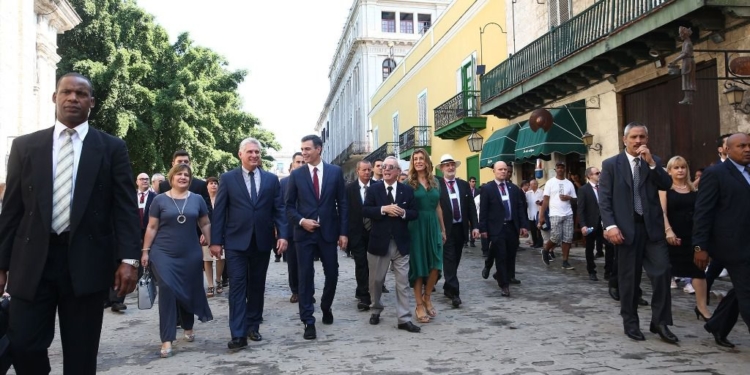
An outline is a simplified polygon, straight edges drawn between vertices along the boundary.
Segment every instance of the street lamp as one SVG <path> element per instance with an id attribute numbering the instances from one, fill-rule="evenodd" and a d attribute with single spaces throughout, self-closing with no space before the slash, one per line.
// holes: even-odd
<path id="1" fill-rule="evenodd" d="M 473 152 L 481 152 L 483 147 L 483 137 L 477 133 L 476 134 L 476 130 L 473 130 L 469 137 L 468 136 L 467 141 L 470 151 Z"/>
<path id="2" fill-rule="evenodd" d="M 744 95 L 746 90 L 740 87 L 733 83 L 727 82 L 725 85 L 725 89 L 723 92 L 726 96 L 729 104 L 733 106 L 735 110 L 740 111 L 746 114 L 750 114 L 750 103 L 743 105 L 742 104 L 744 100 Z"/>
<path id="3" fill-rule="evenodd" d="M 582 135 L 581 139 L 582 139 L 583 143 L 589 150 L 598 151 L 600 156 L 601 154 L 602 156 L 602 150 L 603 148 L 600 142 L 595 144 L 593 142 L 593 138 L 594 136 L 588 132 L 587 132 Z"/>

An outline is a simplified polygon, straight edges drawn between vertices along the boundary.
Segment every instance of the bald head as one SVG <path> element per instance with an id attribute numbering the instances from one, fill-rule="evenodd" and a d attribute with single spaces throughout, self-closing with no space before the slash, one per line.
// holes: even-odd
<path id="1" fill-rule="evenodd" d="M 743 133 L 737 133 L 727 138 L 727 148 L 728 157 L 738 164 L 746 166 L 750 165 L 750 135 Z"/>
<path id="2" fill-rule="evenodd" d="M 150 183 L 150 179 L 148 174 L 144 173 L 140 173 L 137 177 L 136 182 L 137 189 L 140 191 L 145 191 L 149 189 Z"/>
<path id="3" fill-rule="evenodd" d="M 494 176 L 497 181 L 504 181 L 507 179 L 508 173 L 508 167 L 506 163 L 502 161 L 497 161 L 493 166 L 493 170 Z"/>

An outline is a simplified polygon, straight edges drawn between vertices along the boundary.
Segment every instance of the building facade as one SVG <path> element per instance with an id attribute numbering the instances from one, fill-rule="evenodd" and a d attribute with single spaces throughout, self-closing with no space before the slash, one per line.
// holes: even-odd
<path id="1" fill-rule="evenodd" d="M 54 105 L 51 98 L 55 88 L 56 66 L 61 57 L 57 53 L 57 35 L 71 29 L 82 21 L 68 0 L 2 0 L 0 4 L 0 89 L 0 155 L 3 155 L 3 161 L 0 165 L 0 183 L 5 181 L 7 170 L 7 161 L 13 139 L 18 136 L 54 125 Z"/>
<path id="2" fill-rule="evenodd" d="M 369 99 L 388 76 L 398 69 L 404 69 L 400 62 L 417 41 L 429 32 L 433 24 L 451 0 L 354 0 L 332 61 L 329 72 L 330 89 L 315 129 L 324 138 L 323 161 L 342 166 L 348 179 L 354 179 L 354 167 L 357 161 L 373 149 L 373 137 L 368 116 L 370 109 Z"/>
<path id="3" fill-rule="evenodd" d="M 467 139 L 473 132 L 482 137 L 486 143 L 494 132 L 507 127 L 508 121 L 492 116 L 479 115 L 479 79 L 477 74 L 484 66 L 495 66 L 508 57 L 505 34 L 505 5 L 502 1 L 484 0 L 454 0 L 437 20 L 424 38 L 419 41 L 403 60 L 401 67 L 388 78 L 372 97 L 370 119 L 373 130 L 373 143 L 379 146 L 365 158 L 374 160 L 389 155 L 396 155 L 403 160 L 408 160 L 415 149 L 424 148 L 430 153 L 433 164 L 439 163 L 440 156 L 447 153 L 461 162 L 456 174 L 463 179 L 475 176 L 481 183 L 492 178 L 491 169 L 480 169 L 480 154 L 470 150 Z"/>

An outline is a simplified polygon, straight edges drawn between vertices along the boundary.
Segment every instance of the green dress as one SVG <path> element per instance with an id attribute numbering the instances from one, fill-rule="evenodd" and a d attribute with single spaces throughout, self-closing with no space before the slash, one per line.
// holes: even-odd
<path id="1" fill-rule="evenodd" d="M 419 214 L 417 219 L 409 222 L 409 231 L 411 239 L 409 279 L 410 284 L 413 288 L 416 278 L 427 278 L 431 270 L 437 269 L 440 275 L 442 271 L 443 255 L 443 250 L 441 228 L 439 220 L 436 210 L 440 199 L 440 188 L 433 188 L 428 191 L 419 183 L 414 194 Z"/>

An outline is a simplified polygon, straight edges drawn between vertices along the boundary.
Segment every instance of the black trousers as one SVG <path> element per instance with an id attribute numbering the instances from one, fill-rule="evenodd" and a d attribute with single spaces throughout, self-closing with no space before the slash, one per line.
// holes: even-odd
<path id="1" fill-rule="evenodd" d="M 286 259 L 288 271 L 288 281 L 291 293 L 294 294 L 298 294 L 299 290 L 299 284 L 298 265 L 297 256 L 296 245 L 293 239 L 289 239 L 287 249 L 284 255 Z"/>
<path id="2" fill-rule="evenodd" d="M 530 227 L 529 231 L 531 235 L 532 239 L 532 246 L 535 247 L 542 247 L 543 245 L 543 238 L 542 238 L 540 229 L 537 227 L 538 223 L 536 220 L 530 220 L 529 223 Z"/>
<path id="3" fill-rule="evenodd" d="M 707 325 L 714 332 L 719 332 L 724 338 L 729 334 L 736 323 L 739 315 L 741 315 L 746 324 L 750 327 L 750 261 L 746 260 L 725 265 L 729 273 L 733 287 L 721 301 Z"/>
<path id="4" fill-rule="evenodd" d="M 651 322 L 660 325 L 672 325 L 670 280 L 671 276 L 668 249 L 665 240 L 655 241 L 649 241 L 644 222 L 636 222 L 635 227 L 635 234 L 631 245 L 620 245 L 616 247 L 618 260 L 618 277 L 621 311 L 625 329 L 639 328 L 639 319 L 637 311 L 639 298 L 639 289 L 643 268 L 651 281 L 653 292 L 651 304 L 652 313 Z"/>
<path id="5" fill-rule="evenodd" d="M 707 285 L 707 291 L 710 292 L 714 281 L 718 278 L 722 271 L 725 267 L 723 263 L 712 258 L 709 264 L 705 273 Z"/>
<path id="6" fill-rule="evenodd" d="M 355 297 L 359 299 L 363 303 L 370 304 L 369 281 L 369 270 L 367 256 L 367 249 L 369 242 L 369 231 L 365 231 L 361 237 L 362 238 L 357 239 L 355 246 L 350 247 L 352 257 L 353 257 L 355 265 L 355 274 L 356 284 Z"/>
<path id="7" fill-rule="evenodd" d="M 586 245 L 585 250 L 585 254 L 587 265 L 587 272 L 590 274 L 596 274 L 595 254 L 594 249 L 598 253 L 604 249 L 605 253 L 605 273 L 611 274 L 612 270 L 612 262 L 614 255 L 614 247 L 609 242 L 604 239 L 602 226 L 599 224 L 592 233 L 585 237 Z"/>
<path id="8" fill-rule="evenodd" d="M 13 297 L 10 307 L 10 316 L 8 336 L 10 340 L 10 355 L 17 375 L 29 375 L 48 374 L 51 370 L 48 354 L 48 349 L 53 340 L 55 331 L 55 313 L 58 313 L 63 354 L 63 373 L 73 375 L 96 374 L 97 359 L 103 316 L 102 302 L 107 296 L 107 290 L 81 296 L 74 295 L 68 264 L 68 256 L 67 233 L 60 236 L 52 235 L 43 274 L 34 299 L 29 301 Z"/>
<path id="9" fill-rule="evenodd" d="M 501 236 L 490 238 L 490 249 L 487 257 L 485 260 L 485 267 L 491 269 L 494 262 L 497 270 L 497 280 L 500 287 L 507 287 L 511 278 L 515 278 L 515 263 L 516 255 L 519 243 L 519 233 L 512 222 L 506 222 L 503 226 L 503 233 Z"/>
<path id="10" fill-rule="evenodd" d="M 445 281 L 443 286 L 444 292 L 456 295 L 460 295 L 460 287 L 457 275 L 457 271 L 462 255 L 464 244 L 467 238 L 464 228 L 463 223 L 454 223 L 452 226 L 450 235 L 443 247 L 443 274 Z"/>

